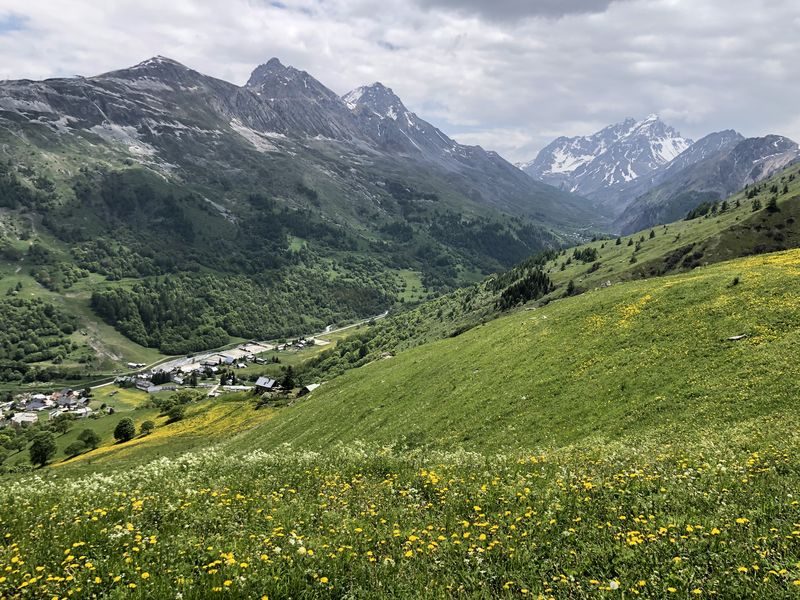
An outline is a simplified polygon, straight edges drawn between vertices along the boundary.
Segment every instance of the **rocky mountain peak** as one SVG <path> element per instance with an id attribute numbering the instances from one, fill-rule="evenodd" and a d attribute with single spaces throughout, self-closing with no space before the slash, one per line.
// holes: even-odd
<path id="1" fill-rule="evenodd" d="M 262 96 L 270 98 L 294 98 L 303 97 L 319 101 L 340 103 L 338 96 L 308 73 L 290 66 L 284 66 L 278 58 L 273 57 L 269 61 L 255 68 L 245 86 Z"/>
<path id="2" fill-rule="evenodd" d="M 535 160 L 523 165 L 523 170 L 533 177 L 551 185 L 560 186 L 594 199 L 602 200 L 609 189 L 632 181 L 657 169 L 673 160 L 692 145 L 692 140 L 685 138 L 676 130 L 662 121 L 657 114 L 651 114 L 641 120 L 628 118 L 619 123 L 608 126 L 591 135 L 568 138 L 559 138 L 542 150 Z"/>
<path id="3" fill-rule="evenodd" d="M 163 56 L 157 55 L 128 68 L 110 72 L 98 76 L 94 79 L 113 78 L 119 78 L 131 80 L 148 78 L 160 80 L 166 82 L 182 80 L 187 74 L 192 72 L 192 70 L 176 60 Z"/>
<path id="4" fill-rule="evenodd" d="M 399 115 L 409 112 L 400 99 L 391 88 L 384 86 L 381 82 L 376 82 L 370 85 L 361 87 L 356 89 L 343 96 L 343 100 L 351 110 L 355 110 L 359 107 L 365 107 L 382 117 L 389 118 L 396 120 Z"/>

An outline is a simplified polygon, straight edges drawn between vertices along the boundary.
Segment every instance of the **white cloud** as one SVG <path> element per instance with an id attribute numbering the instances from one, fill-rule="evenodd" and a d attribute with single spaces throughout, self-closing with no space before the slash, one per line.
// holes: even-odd
<path id="1" fill-rule="evenodd" d="M 77 74 L 89 75 L 130 65 L 155 54 L 170 56 L 202 72 L 242 84 L 255 66 L 273 56 L 308 71 L 338 93 L 377 79 L 392 87 L 409 107 L 459 140 L 478 143 L 515 161 L 528 159 L 555 136 L 587 133 L 622 118 L 658 112 L 685 134 L 696 138 L 712 130 L 736 128 L 747 136 L 776 132 L 800 139 L 795 98 L 800 94 L 800 38 L 795 34 L 800 23 L 800 7 L 795 0 L 736 0 L 700 3 L 695 0 L 645 0 L 529 3 L 517 0 L 455 2 L 451 0 L 400 0 L 389 5 L 373 0 L 284 0 L 283 4 L 259 0 L 111 0 L 102 4 L 85 0 L 60 0 L 55 10 L 52 0 L 0 0 L 0 24 L 12 17 L 15 27 L 0 30 L 0 78 L 39 78 Z"/>

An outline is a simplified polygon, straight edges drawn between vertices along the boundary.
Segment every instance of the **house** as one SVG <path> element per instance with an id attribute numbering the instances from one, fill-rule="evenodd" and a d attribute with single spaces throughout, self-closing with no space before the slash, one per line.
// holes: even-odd
<path id="1" fill-rule="evenodd" d="M 149 388 L 152 387 L 152 383 L 146 379 L 137 379 L 134 384 L 136 388 L 142 391 L 148 391 Z"/>
<path id="2" fill-rule="evenodd" d="M 94 411 L 88 407 L 81 407 L 72 412 L 77 419 L 87 418 Z"/>
<path id="3" fill-rule="evenodd" d="M 177 390 L 177 386 L 173 384 L 164 384 L 160 385 L 152 385 L 145 390 L 150 394 L 157 393 L 163 391 L 173 391 Z"/>
<path id="4" fill-rule="evenodd" d="M 321 385 L 319 384 L 308 384 L 299 390 L 297 394 L 298 397 L 301 397 L 311 393 Z"/>
<path id="5" fill-rule="evenodd" d="M 258 378 L 255 385 L 255 389 L 257 393 L 260 393 L 276 391 L 279 387 L 278 382 L 275 380 L 264 376 Z"/>
<path id="6" fill-rule="evenodd" d="M 49 417 L 48 415 L 49 420 L 54 420 L 56 419 L 62 415 L 67 413 L 68 412 L 62 409 L 58 408 L 49 412 Z"/>
<path id="7" fill-rule="evenodd" d="M 70 390 L 68 394 L 63 392 L 59 397 L 56 403 L 58 407 L 63 408 L 69 410 L 74 408 L 78 406 L 78 399 Z"/>
<path id="8" fill-rule="evenodd" d="M 30 425 L 38 423 L 39 419 L 38 414 L 31 412 L 20 412 L 14 414 L 11 418 L 11 422 L 12 426 L 17 427 L 21 427 Z"/>
<path id="9" fill-rule="evenodd" d="M 25 406 L 25 411 L 30 412 L 39 412 L 54 406 L 54 402 L 46 397 L 44 394 L 35 394 Z"/>

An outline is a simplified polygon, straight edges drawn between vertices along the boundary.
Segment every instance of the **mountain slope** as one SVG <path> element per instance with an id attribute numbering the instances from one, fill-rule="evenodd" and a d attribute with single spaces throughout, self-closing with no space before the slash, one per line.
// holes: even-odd
<path id="1" fill-rule="evenodd" d="M 389 87 L 378 82 L 351 91 L 342 98 L 352 112 L 360 128 L 379 148 L 425 164 L 427 169 L 434 165 L 449 173 L 448 181 L 471 197 L 480 197 L 496 208 L 514 214 L 531 214 L 537 219 L 563 227 L 573 223 L 582 223 L 602 229 L 605 213 L 592 204 L 587 204 L 574 196 L 537 182 L 532 186 L 520 172 L 496 153 L 477 146 L 461 145 L 408 109 Z M 536 205 L 532 207 L 531 198 L 536 198 Z"/>
<path id="2" fill-rule="evenodd" d="M 712 146 L 716 151 L 708 152 L 701 160 L 678 161 L 661 174 L 654 187 L 634 200 L 620 216 L 615 223 L 616 228 L 626 234 L 653 225 L 678 220 L 703 201 L 720 201 L 736 191 L 760 181 L 799 159 L 800 150 L 795 142 L 784 137 L 771 135 L 760 138 L 751 138 L 720 144 L 715 139 Z"/>
<path id="3" fill-rule="evenodd" d="M 660 184 L 679 176 L 682 171 L 714 155 L 730 150 L 746 138 L 733 129 L 709 134 L 696 142 L 672 160 L 662 165 L 644 176 L 612 186 L 609 192 L 614 194 L 623 201 L 619 207 L 619 213 L 636 199 L 645 194 Z"/>
<path id="4" fill-rule="evenodd" d="M 280 414 L 245 443 L 256 439 L 272 448 L 286 441 L 300 447 L 325 448 L 338 441 L 364 440 L 381 444 L 398 443 L 411 435 L 434 447 L 527 448 L 589 442 L 594 437 L 609 439 L 643 438 L 657 431 L 690 436 L 699 422 L 733 423 L 794 409 L 786 384 L 800 373 L 791 358 L 800 343 L 800 324 L 793 309 L 799 290 L 793 274 L 800 264 L 800 250 L 786 253 L 739 260 L 683 275 L 621 285 L 490 322 L 455 338 L 427 345 L 346 374 L 320 389 L 308 400 Z M 782 376 L 750 378 L 745 374 L 762 370 Z M 725 339 L 744 333 L 748 338 L 736 344 Z M 742 380 L 749 381 L 746 393 L 741 389 Z M 735 276 L 741 283 L 730 286 Z"/>
<path id="5" fill-rule="evenodd" d="M 155 432 L 120 444 L 109 444 L 30 475 L 15 474 L 0 482 L 1 524 L 9 541 L 0 558 L 5 567 L 0 593 L 58 597 L 81 594 L 198 599 L 222 593 L 234 597 L 374 598 L 376 589 L 392 598 L 481 598 L 527 596 L 590 598 L 695 596 L 793 598 L 800 580 L 796 490 L 800 484 L 797 388 L 800 321 L 798 314 L 800 250 L 734 260 L 669 277 L 632 281 L 500 317 L 457 336 L 400 353 L 352 371 L 281 408 L 266 408 L 241 394 L 190 403 L 184 420 L 168 423 L 159 416 Z M 135 419 L 154 418 L 155 409 L 129 409 Z M 785 198 L 778 215 L 799 200 Z"/>

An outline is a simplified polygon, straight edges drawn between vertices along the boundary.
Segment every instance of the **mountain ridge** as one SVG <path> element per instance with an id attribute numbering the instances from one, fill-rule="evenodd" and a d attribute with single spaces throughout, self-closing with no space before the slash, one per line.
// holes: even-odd
<path id="1" fill-rule="evenodd" d="M 358 169 L 365 159 L 373 163 L 376 155 L 399 153 L 412 162 L 435 163 L 436 170 L 464 195 L 495 210 L 526 215 L 559 227 L 570 222 L 582 228 L 588 222 L 603 223 L 604 215 L 577 198 L 530 182 L 500 156 L 479 147 L 461 145 L 407 109 L 393 93 L 393 102 L 407 117 L 404 123 L 362 108 L 350 109 L 344 100 L 306 72 L 282 64 L 276 57 L 256 67 L 245 85 L 240 86 L 205 75 L 167 57 L 155 56 L 130 67 L 84 78 L 60 78 L 36 82 L 25 80 L 0 82 L 0 110 L 7 119 L 48 125 L 58 134 L 92 132 L 111 144 L 123 145 L 122 152 L 134 150 L 134 159 L 165 172 L 174 172 L 174 165 L 193 160 L 191 153 L 179 152 L 174 158 L 160 148 L 171 134 L 195 139 L 206 146 L 218 143 L 219 136 L 234 133 L 261 152 L 296 154 L 299 144 L 305 147 L 326 144 L 331 152 L 341 152 L 341 144 L 347 145 L 345 161 Z"/>

